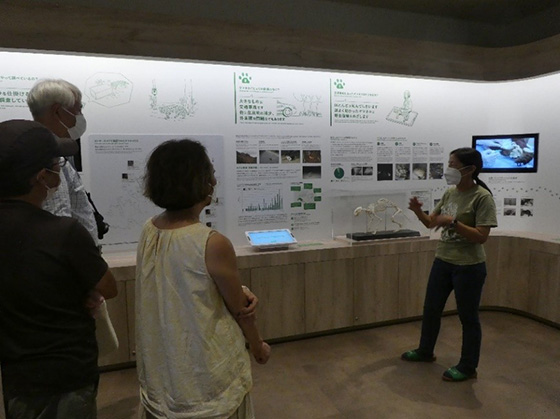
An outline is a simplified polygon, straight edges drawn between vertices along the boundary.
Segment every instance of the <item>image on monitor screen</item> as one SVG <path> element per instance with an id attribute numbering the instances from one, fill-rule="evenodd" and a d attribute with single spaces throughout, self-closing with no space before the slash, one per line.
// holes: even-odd
<path id="1" fill-rule="evenodd" d="M 510 173 L 537 172 L 538 152 L 538 142 L 539 134 L 515 134 L 513 135 L 485 135 L 473 136 L 473 148 L 477 149 L 481 154 L 483 159 L 483 167 L 482 172 Z"/>

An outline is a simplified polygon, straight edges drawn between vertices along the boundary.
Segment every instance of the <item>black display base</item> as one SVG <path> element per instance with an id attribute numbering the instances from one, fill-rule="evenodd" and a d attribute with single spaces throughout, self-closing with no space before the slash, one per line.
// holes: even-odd
<path id="1" fill-rule="evenodd" d="M 369 232 L 347 233 L 346 237 L 356 241 L 372 240 L 385 239 L 396 238 L 413 237 L 420 236 L 420 232 L 416 231 L 404 229 L 402 230 L 380 231 L 373 233 Z"/>

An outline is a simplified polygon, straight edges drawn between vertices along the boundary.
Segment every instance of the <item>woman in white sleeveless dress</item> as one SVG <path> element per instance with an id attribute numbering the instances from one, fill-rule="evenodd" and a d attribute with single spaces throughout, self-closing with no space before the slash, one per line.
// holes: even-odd
<path id="1" fill-rule="evenodd" d="M 252 386 L 251 367 L 245 341 L 257 363 L 267 363 L 271 349 L 261 338 L 255 324 L 254 306 L 256 298 L 246 288 L 242 288 L 232 243 L 224 236 L 199 222 L 199 214 L 210 203 L 216 183 L 213 167 L 203 146 L 199 142 L 188 140 L 171 140 L 160 145 L 152 153 L 147 164 L 145 180 L 145 195 L 165 211 L 145 223 L 138 246 L 136 281 L 136 336 L 137 366 L 143 415 L 147 418 L 225 418 L 248 419 L 255 418 L 249 393 Z"/>

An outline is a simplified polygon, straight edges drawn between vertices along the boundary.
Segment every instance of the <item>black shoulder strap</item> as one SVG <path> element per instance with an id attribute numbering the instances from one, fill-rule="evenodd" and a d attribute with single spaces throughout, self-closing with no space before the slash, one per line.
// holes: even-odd
<path id="1" fill-rule="evenodd" d="M 86 194 L 88 198 L 88 200 L 92 206 L 95 213 L 98 213 L 98 211 L 91 197 L 91 194 L 88 192 L 86 192 Z"/>

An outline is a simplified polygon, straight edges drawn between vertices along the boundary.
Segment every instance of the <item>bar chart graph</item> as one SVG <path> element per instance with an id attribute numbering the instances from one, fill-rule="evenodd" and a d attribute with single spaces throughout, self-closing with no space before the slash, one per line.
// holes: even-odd
<path id="1" fill-rule="evenodd" d="M 242 206 L 242 212 L 251 212 L 274 211 L 283 210 L 284 206 L 281 186 L 275 187 L 247 186 L 242 188 L 240 197 Z"/>

